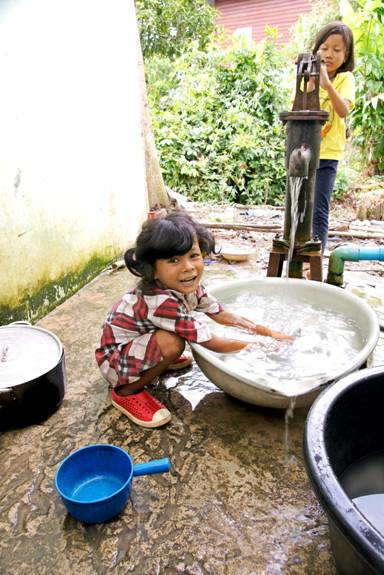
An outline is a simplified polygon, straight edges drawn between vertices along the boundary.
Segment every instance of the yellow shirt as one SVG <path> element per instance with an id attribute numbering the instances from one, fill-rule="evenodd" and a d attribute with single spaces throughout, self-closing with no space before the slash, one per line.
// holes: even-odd
<path id="1" fill-rule="evenodd" d="M 339 160 L 342 158 L 345 147 L 346 135 L 345 119 L 340 117 L 334 110 L 327 91 L 320 87 L 319 92 L 320 104 L 320 108 L 329 113 L 329 118 L 322 128 L 322 136 L 320 150 L 320 159 L 328 159 Z M 349 101 L 351 105 L 350 110 L 354 107 L 355 101 L 355 82 L 352 72 L 341 72 L 336 75 L 333 81 L 333 86 L 342 98 Z"/>

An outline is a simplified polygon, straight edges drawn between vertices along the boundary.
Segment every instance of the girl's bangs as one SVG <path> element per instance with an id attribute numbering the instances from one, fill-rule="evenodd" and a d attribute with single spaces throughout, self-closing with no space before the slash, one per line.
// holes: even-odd
<path id="1" fill-rule="evenodd" d="M 164 229 L 161 235 L 154 239 L 151 250 L 152 252 L 153 262 L 157 259 L 168 259 L 176 255 L 182 255 L 189 251 L 196 240 L 196 235 L 194 230 L 187 227 L 176 227 L 172 226 L 165 231 Z"/>

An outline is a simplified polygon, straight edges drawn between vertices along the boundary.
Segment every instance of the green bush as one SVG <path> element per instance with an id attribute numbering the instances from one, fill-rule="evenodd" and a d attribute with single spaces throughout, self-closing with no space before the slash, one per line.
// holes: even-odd
<path id="1" fill-rule="evenodd" d="M 155 57 L 146 61 L 148 94 L 152 115 L 154 134 L 165 182 L 169 187 L 195 200 L 260 204 L 265 202 L 279 204 L 284 196 L 286 174 L 284 161 L 285 131 L 278 114 L 289 106 L 287 98 L 289 90 L 285 89 L 285 63 L 281 52 L 272 37 L 263 43 L 251 48 L 240 42 L 225 50 L 213 44 L 204 53 L 196 47 L 172 62 L 164 58 Z"/>
<path id="2" fill-rule="evenodd" d="M 384 39 L 384 5 L 382 0 L 373 0 L 369 2 L 361 0 L 356 0 L 350 4 L 346 2 L 344 18 L 347 24 L 351 26 L 355 37 L 357 58 L 355 75 L 356 79 L 356 104 L 351 116 L 354 139 L 354 144 L 358 146 L 363 155 L 365 164 L 371 174 L 384 174 L 384 70 L 383 61 Z"/>
<path id="3" fill-rule="evenodd" d="M 217 15 L 216 11 L 203 0 L 134 0 L 139 24 L 141 48 L 145 59 L 154 55 L 159 55 L 173 58 L 188 49 L 191 42 L 196 41 L 203 50 L 209 42 L 212 34 L 216 28 L 215 22 Z"/>
<path id="4" fill-rule="evenodd" d="M 349 191 L 351 184 L 356 177 L 354 173 L 345 162 L 341 161 L 339 164 L 337 172 L 335 184 L 332 196 L 335 201 L 342 202 L 347 195 Z"/>

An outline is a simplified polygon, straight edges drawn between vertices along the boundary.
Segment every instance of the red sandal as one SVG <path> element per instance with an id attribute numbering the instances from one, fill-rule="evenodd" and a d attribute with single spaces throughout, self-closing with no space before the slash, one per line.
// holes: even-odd
<path id="1" fill-rule="evenodd" d="M 136 424 L 148 428 L 153 428 L 161 426 L 167 423 L 171 420 L 171 414 L 165 406 L 146 391 L 142 391 L 139 393 L 126 396 L 119 395 L 112 389 L 112 404 Z"/>
<path id="2" fill-rule="evenodd" d="M 188 352 L 184 352 L 175 362 L 169 365 L 167 369 L 170 370 L 180 370 L 185 368 L 191 365 L 193 361 L 192 355 Z"/>

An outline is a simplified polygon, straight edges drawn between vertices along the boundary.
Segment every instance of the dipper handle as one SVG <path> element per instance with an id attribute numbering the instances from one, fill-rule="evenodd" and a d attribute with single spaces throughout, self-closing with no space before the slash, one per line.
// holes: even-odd
<path id="1" fill-rule="evenodd" d="M 141 475 L 158 473 L 167 472 L 171 469 L 171 464 L 169 458 L 162 458 L 164 459 L 155 460 L 144 463 L 138 464 L 133 465 L 133 476 L 137 476 Z"/>

